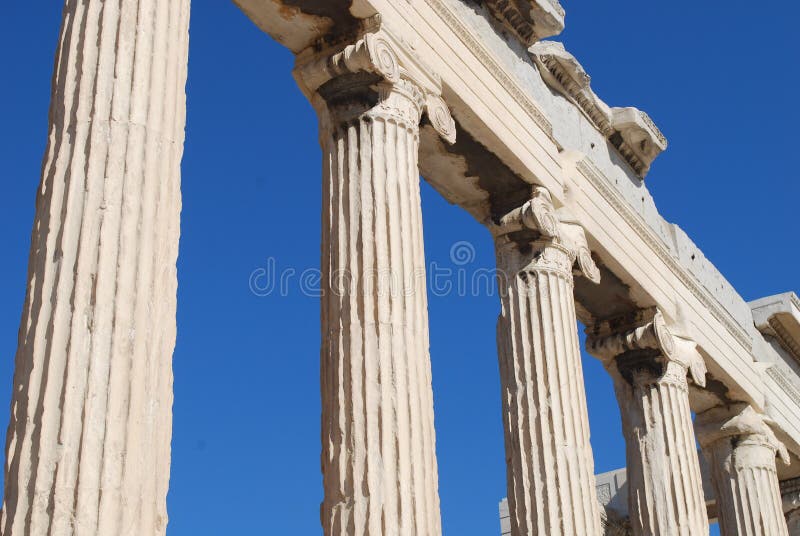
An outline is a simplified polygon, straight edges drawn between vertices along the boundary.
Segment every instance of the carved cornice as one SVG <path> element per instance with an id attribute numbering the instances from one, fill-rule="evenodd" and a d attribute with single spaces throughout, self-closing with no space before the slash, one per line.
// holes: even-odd
<path id="1" fill-rule="evenodd" d="M 641 179 L 646 176 L 652 163 L 659 154 L 665 150 L 668 144 L 665 137 L 646 113 L 635 108 L 611 108 L 597 96 L 591 88 L 591 78 L 576 58 L 565 49 L 562 43 L 550 41 L 541 41 L 530 48 L 531 56 L 547 84 L 575 104 L 620 153 Z"/>
<path id="2" fill-rule="evenodd" d="M 513 77 L 494 59 L 492 54 L 487 49 L 474 35 L 472 30 L 464 24 L 461 20 L 443 0 L 426 0 L 427 4 L 442 18 L 463 43 L 478 59 L 495 78 L 512 96 L 519 105 L 524 109 L 527 114 L 545 133 L 553 142 L 557 144 L 554 138 L 552 125 L 545 115 L 533 101 L 530 95 L 522 88 L 517 80 Z"/>
<path id="3" fill-rule="evenodd" d="M 764 334 L 774 337 L 779 343 L 796 361 L 800 364 L 800 300 L 794 292 L 762 298 L 749 303 L 753 316 L 754 323 L 758 330 Z"/>
<path id="4" fill-rule="evenodd" d="M 491 13 L 518 39 L 528 47 L 537 41 L 559 34 L 563 31 L 566 12 L 557 0 L 484 0 L 484 3 Z"/>
<path id="5" fill-rule="evenodd" d="M 317 94 L 325 84 L 341 77 L 363 73 L 375 75 L 379 82 L 391 85 L 401 85 L 413 84 L 423 95 L 424 111 L 433 127 L 446 142 L 455 143 L 456 129 L 455 122 L 441 95 L 441 80 L 404 41 L 396 37 L 381 25 L 379 16 L 365 21 L 363 31 L 356 41 L 320 52 L 309 49 L 297 56 L 294 75 L 302 91 L 312 102 L 316 101 Z"/>
<path id="6" fill-rule="evenodd" d="M 543 41 L 532 46 L 529 50 L 532 59 L 538 67 L 543 78 L 548 85 L 573 102 L 589 118 L 602 134 L 610 138 L 614 133 L 612 125 L 611 109 L 601 100 L 597 96 L 591 88 L 591 78 L 574 56 L 565 50 L 563 43 L 551 41 Z"/>
<path id="7" fill-rule="evenodd" d="M 667 140 L 646 113 L 633 107 L 612 109 L 612 123 L 616 134 L 610 138 L 611 143 L 616 147 L 641 178 L 646 177 L 655 158 L 667 148 Z"/>
<path id="8" fill-rule="evenodd" d="M 706 383 L 706 364 L 697 350 L 697 345 L 693 341 L 676 335 L 668 328 L 661 312 L 654 308 L 649 308 L 597 322 L 594 326 L 587 328 L 587 336 L 586 347 L 588 352 L 601 360 L 607 367 L 621 357 L 642 351 L 653 350 L 656 354 L 652 356 L 656 361 L 664 363 L 670 362 L 679 364 L 684 371 L 689 373 L 695 384 L 704 387 Z"/>
<path id="9" fill-rule="evenodd" d="M 490 224 L 489 227 L 498 241 L 506 240 L 510 234 L 520 231 L 527 230 L 538 232 L 545 240 L 549 240 L 569 255 L 568 265 L 576 265 L 578 272 L 597 285 L 600 281 L 600 271 L 592 256 L 584 230 L 566 210 L 562 209 L 557 211 L 553 205 L 551 195 L 547 189 L 536 185 L 532 190 L 532 198 L 520 207 L 512 211 L 502 218 L 498 225 Z"/>
<path id="10" fill-rule="evenodd" d="M 756 412 L 752 406 L 745 404 L 736 404 L 736 405 L 713 408 L 697 415 L 695 422 L 696 437 L 703 448 L 706 449 L 723 440 L 735 438 L 752 442 L 756 441 L 761 445 L 771 448 L 787 466 L 790 462 L 788 451 L 783 443 L 779 441 L 772 430 L 766 422 L 763 416 Z"/>
<path id="11" fill-rule="evenodd" d="M 796 360 L 800 361 L 800 343 L 794 339 L 785 325 L 775 318 L 771 318 L 769 321 L 769 325 L 772 329 L 776 337 L 784 348 L 789 351 Z"/>
<path id="12" fill-rule="evenodd" d="M 688 273 L 672 255 L 662 240 L 656 236 L 643 220 L 622 197 L 613 184 L 587 157 L 577 163 L 577 168 L 616 210 L 633 229 L 639 237 L 643 239 L 665 265 L 669 267 L 676 276 L 720 323 L 724 325 L 731 335 L 748 351 L 752 351 L 752 339 L 743 328 L 735 321 L 727 310 L 692 276 Z"/>

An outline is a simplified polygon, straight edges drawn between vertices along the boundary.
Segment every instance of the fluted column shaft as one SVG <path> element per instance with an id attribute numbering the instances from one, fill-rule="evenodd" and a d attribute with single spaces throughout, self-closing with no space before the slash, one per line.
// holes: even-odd
<path id="1" fill-rule="evenodd" d="M 688 375 L 699 386 L 705 386 L 705 365 L 694 343 L 688 339 L 672 335 L 659 311 L 649 309 L 599 322 L 588 330 L 587 349 L 602 360 L 613 379 L 621 413 L 626 446 L 629 512 L 632 531 L 635 536 L 695 536 L 709 533 L 709 528 L 689 398 Z"/>
<path id="2" fill-rule="evenodd" d="M 513 536 L 601 535 L 599 504 L 596 497 L 594 471 L 574 300 L 573 267 L 575 252 L 554 240 L 537 241 L 524 248 L 502 236 L 497 242 L 497 251 L 502 307 L 497 328 L 507 469 L 508 498 Z"/>
<path id="3" fill-rule="evenodd" d="M 637 536 L 708 535 L 709 528 L 688 395 L 687 370 L 680 364 L 670 360 L 662 370 L 654 370 L 648 366 L 628 370 L 630 382 L 618 377 L 615 386 L 622 416 L 623 432 L 626 439 L 627 472 L 629 487 L 629 509 L 633 534 Z"/>
<path id="4" fill-rule="evenodd" d="M 704 453 L 710 464 L 712 480 L 715 491 L 721 536 L 787 536 L 788 532 L 784 514 L 776 463 L 776 453 L 780 452 L 783 459 L 788 461 L 788 453 L 762 419 L 749 405 L 743 411 L 735 410 L 732 415 L 729 408 L 715 408 L 697 416 L 696 424 L 698 436 Z"/>
<path id="5" fill-rule="evenodd" d="M 167 521 L 166 499 L 169 474 L 172 392 L 171 359 L 175 340 L 176 281 L 180 203 L 180 170 L 185 124 L 185 86 L 188 55 L 189 0 L 67 0 L 53 78 L 49 139 L 37 201 L 29 267 L 29 281 L 19 338 L 10 423 L 7 438 L 4 499 L 1 530 L 3 535 L 164 535 Z"/>
<path id="6" fill-rule="evenodd" d="M 740 437 L 735 445 L 730 441 L 721 442 L 713 447 L 709 454 L 712 470 L 712 478 L 716 494 L 720 528 L 723 536 L 735 536 L 788 535 L 786 521 L 783 514 L 775 461 L 775 450 L 759 436 Z"/>
<path id="7" fill-rule="evenodd" d="M 329 102 L 322 107 L 321 136 L 324 160 L 322 260 L 323 274 L 322 325 L 322 461 L 325 495 L 322 507 L 322 521 L 325 535 L 436 535 L 441 533 L 428 333 L 427 304 L 418 164 L 419 126 L 423 95 L 413 83 L 402 81 L 392 84 L 380 82 L 367 88 L 351 80 L 342 82 L 345 90 L 332 96 L 330 85 L 322 90 Z"/>

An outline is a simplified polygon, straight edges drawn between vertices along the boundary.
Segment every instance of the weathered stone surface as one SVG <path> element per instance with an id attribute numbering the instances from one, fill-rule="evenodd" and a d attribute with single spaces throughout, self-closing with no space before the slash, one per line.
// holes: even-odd
<path id="1" fill-rule="evenodd" d="M 749 303 L 753 316 L 755 326 L 765 335 L 775 338 L 784 349 L 800 364 L 800 298 L 793 292 L 762 298 Z"/>
<path id="2" fill-rule="evenodd" d="M 445 139 L 452 140 L 455 133 L 448 109 L 425 81 L 410 74 L 421 65 L 411 65 L 391 37 L 373 26 L 368 33 L 341 49 L 300 60 L 296 70 L 296 77 L 320 115 L 320 138 L 323 151 L 322 320 L 322 463 L 325 497 L 320 511 L 325 535 L 441 534 L 430 359 L 418 163 L 419 127 L 424 110 Z"/>
<path id="3" fill-rule="evenodd" d="M 189 11 L 189 0 L 67 1 L 56 58 L 50 118 L 50 133 L 36 209 L 29 268 L 29 281 L 16 360 L 11 418 L 8 434 L 2 528 L 3 535 L 164 535 L 167 522 L 166 500 L 169 475 L 172 396 L 172 355 L 175 339 L 176 281 L 180 206 L 180 166 L 184 137 Z"/>
<path id="4" fill-rule="evenodd" d="M 544 81 L 551 87 L 573 102 L 592 122 L 597 129 L 617 148 L 639 177 L 644 178 L 648 173 L 651 165 L 657 156 L 667 148 L 667 140 L 647 114 L 635 108 L 609 108 L 593 91 L 590 86 L 591 79 L 576 58 L 566 50 L 561 42 L 543 41 L 532 46 L 529 50 L 531 56 L 539 68 Z"/>
<path id="5" fill-rule="evenodd" d="M 552 205 L 549 193 L 543 189 L 535 189 L 531 201 L 507 216 L 495 231 L 502 309 L 497 328 L 506 452 L 511 535 L 600 535 L 600 517 L 595 490 L 587 410 L 573 296 L 573 267 L 596 277 L 597 273 L 580 227 L 560 220 Z"/>
<path id="6" fill-rule="evenodd" d="M 564 30 L 565 12 L 558 0 L 484 0 L 485 4 L 492 14 L 501 21 L 508 30 L 524 44 L 530 45 L 539 40 L 559 34 Z"/>
<path id="7" fill-rule="evenodd" d="M 693 343 L 672 334 L 658 311 L 651 310 L 599 323 L 590 329 L 587 344 L 588 351 L 601 359 L 613 378 L 621 413 L 626 445 L 629 494 L 629 510 L 632 532 L 637 536 L 688 534 L 707 534 L 709 529 L 688 393 L 687 373 L 697 385 L 705 385 L 705 366 Z"/>
<path id="8" fill-rule="evenodd" d="M 793 293 L 747 304 L 679 227 L 664 222 L 642 180 L 667 141 L 647 115 L 634 108 L 610 108 L 592 92 L 588 74 L 560 43 L 536 42 L 563 29 L 563 11 L 556 0 L 485 0 L 483 8 L 460 0 L 234 0 L 258 25 L 296 53 L 298 85 L 318 110 L 324 161 L 322 360 L 324 501 L 322 515 L 325 534 L 440 534 L 418 174 L 420 156 L 427 179 L 451 201 L 459 204 L 494 231 L 503 295 L 498 331 L 510 497 L 508 528 L 512 534 L 594 534 L 628 529 L 594 501 L 592 461 L 575 322 L 614 317 L 591 328 L 589 346 L 614 377 L 628 447 L 631 529 L 634 534 L 703 534 L 708 529 L 689 406 L 701 413 L 701 439 L 715 469 L 720 515 L 727 534 L 784 534 L 777 505 L 776 433 L 796 457 L 800 452 L 800 303 Z M 175 289 L 189 0 L 67 0 L 54 80 L 51 129 L 33 235 L 28 293 L 19 337 L 1 534 L 164 534 L 166 521 Z M 800 530 L 797 490 L 784 485 L 783 507 L 791 534 Z M 754 408 L 723 419 L 708 407 L 741 400 Z M 671 332 L 655 309 L 617 318 L 616 314 L 655 305 L 670 319 Z M 782 479 L 798 475 L 796 468 L 783 469 Z"/>
<path id="9" fill-rule="evenodd" d="M 784 536 L 788 534 L 784 517 L 775 460 L 777 452 L 785 464 L 789 462 L 788 453 L 761 416 L 756 413 L 751 406 L 738 405 L 731 407 L 714 408 L 698 415 L 696 421 L 697 437 L 710 464 L 720 528 L 723 536 L 754 536 L 767 535 Z"/>
<path id="10" fill-rule="evenodd" d="M 549 187 L 557 205 L 567 206 L 585 230 L 606 283 L 587 293 L 581 279 L 576 287 L 577 313 L 588 323 L 634 308 L 658 305 L 670 319 L 679 303 L 686 308 L 690 334 L 702 351 L 718 384 L 724 386 L 730 398 L 747 401 L 767 412 L 792 439 L 788 448 L 800 451 L 800 392 L 782 371 L 761 366 L 781 358 L 754 327 L 752 313 L 741 296 L 678 226 L 665 222 L 645 184 L 623 154 L 572 99 L 550 86 L 542 69 L 527 59 L 527 46 L 498 30 L 499 23 L 489 10 L 461 0 L 426 0 L 418 2 L 395 2 L 391 0 L 351 0 L 348 12 L 357 19 L 379 14 L 391 30 L 441 75 L 443 90 L 456 121 L 461 143 L 449 147 L 423 127 L 420 167 L 428 181 L 451 202 L 458 204 L 483 223 L 519 204 L 531 183 Z M 318 0 L 240 0 L 254 21 L 283 43 L 296 36 L 290 30 L 307 30 L 307 15 L 322 13 Z M 316 38 L 308 41 L 313 50 L 338 37 L 334 26 L 316 26 Z M 288 12 L 301 14 L 302 25 L 291 17 L 271 16 L 275 9 L 265 4 L 282 4 Z"/>

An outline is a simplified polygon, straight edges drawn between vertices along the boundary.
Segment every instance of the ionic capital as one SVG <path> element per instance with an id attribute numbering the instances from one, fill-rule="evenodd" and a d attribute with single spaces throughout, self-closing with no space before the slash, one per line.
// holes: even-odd
<path id="1" fill-rule="evenodd" d="M 555 210 L 550 192 L 545 187 L 533 186 L 531 199 L 518 208 L 513 210 L 501 218 L 499 224 L 489 226 L 495 236 L 498 246 L 526 241 L 533 246 L 532 251 L 536 252 L 535 264 L 542 264 L 538 261 L 558 261 L 567 272 L 575 269 L 594 283 L 599 283 L 601 276 L 599 268 L 593 259 L 584 230 L 565 209 Z M 519 236 L 532 232 L 536 235 L 523 238 Z M 547 246 L 554 251 L 549 252 Z"/>
<path id="2" fill-rule="evenodd" d="M 674 334 L 668 327 L 661 312 L 656 308 L 650 308 L 600 322 L 587 331 L 588 336 L 586 344 L 587 351 L 602 361 L 607 367 L 616 362 L 618 366 L 634 366 L 638 363 L 648 361 L 662 369 L 662 374 L 673 373 L 677 368 L 689 373 L 694 383 L 702 387 L 706 385 L 706 365 L 694 341 Z"/>
<path id="3" fill-rule="evenodd" d="M 772 458 L 776 455 L 786 464 L 790 462 L 787 449 L 777 438 L 761 414 L 757 413 L 752 406 L 745 404 L 735 404 L 730 406 L 722 406 L 710 409 L 698 415 L 695 422 L 696 436 L 703 449 L 712 449 L 721 442 L 734 441 L 737 446 L 761 446 L 772 452 Z M 747 460 L 737 460 L 737 463 L 743 462 L 747 464 Z"/>
<path id="4" fill-rule="evenodd" d="M 447 143 L 454 143 L 456 136 L 455 122 L 442 96 L 441 79 L 419 57 L 408 44 L 396 37 L 375 18 L 368 21 L 354 42 L 327 48 L 320 52 L 314 46 L 297 56 L 294 75 L 300 88 L 309 100 L 317 106 L 330 84 L 335 80 L 340 81 L 339 92 L 365 86 L 374 88 L 379 97 L 387 92 L 380 87 L 399 87 L 405 91 L 418 91 L 422 100 L 422 110 L 432 126 Z"/>

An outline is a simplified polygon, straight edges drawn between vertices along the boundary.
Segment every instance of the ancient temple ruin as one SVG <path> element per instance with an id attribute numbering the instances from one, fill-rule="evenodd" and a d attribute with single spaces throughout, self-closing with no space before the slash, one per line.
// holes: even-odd
<path id="1" fill-rule="evenodd" d="M 580 61 L 553 38 L 563 30 L 565 13 L 557 0 L 233 0 L 260 29 L 296 54 L 296 83 L 317 111 L 323 158 L 322 463 L 325 498 L 320 512 L 324 535 L 441 535 L 425 279 L 419 176 L 485 226 L 495 239 L 501 303 L 497 332 L 508 479 L 507 527 L 513 536 L 708 535 L 709 519 L 718 519 L 724 535 L 800 536 L 800 300 L 793 292 L 746 303 L 680 228 L 662 219 L 646 187 L 646 175 L 668 142 L 646 113 L 631 107 L 610 107 L 595 93 Z M 166 532 L 180 202 L 180 167 L 184 138 L 190 0 L 67 0 L 55 66 L 49 137 L 33 232 L 27 294 L 17 354 L 1 528 L 2 535 L 162 535 Z M 613 379 L 623 419 L 627 459 L 625 478 L 595 479 L 577 324 L 587 325 L 587 351 L 601 361 Z M 401 276 L 403 292 L 385 292 L 368 274 L 387 271 Z M 626 505 L 611 517 L 608 509 L 624 480 Z"/>

